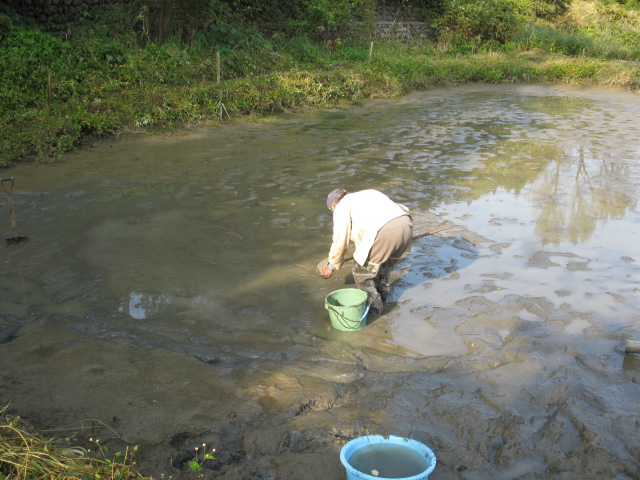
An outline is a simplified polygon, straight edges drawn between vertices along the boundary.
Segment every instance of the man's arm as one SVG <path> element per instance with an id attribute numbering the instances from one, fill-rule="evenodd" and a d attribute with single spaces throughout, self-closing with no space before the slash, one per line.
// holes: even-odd
<path id="1" fill-rule="evenodd" d="M 351 232 L 351 222 L 349 209 L 338 206 L 334 212 L 333 219 L 334 224 L 333 229 L 332 244 L 329 251 L 328 264 L 321 272 L 322 278 L 329 278 L 333 273 L 341 268 L 344 256 L 347 250 L 349 244 Z"/>

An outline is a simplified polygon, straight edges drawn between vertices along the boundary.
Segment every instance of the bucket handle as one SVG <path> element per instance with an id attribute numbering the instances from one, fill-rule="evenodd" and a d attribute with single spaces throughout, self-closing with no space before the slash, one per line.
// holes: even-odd
<path id="1" fill-rule="evenodd" d="M 368 305 L 365 310 L 362 316 L 359 321 L 360 322 L 362 322 L 364 320 L 368 313 L 370 308 L 370 306 Z"/>
<path id="2" fill-rule="evenodd" d="M 351 327 L 350 325 L 346 324 L 345 323 L 345 322 L 350 323 L 348 322 L 354 323 L 354 321 L 345 319 L 343 315 L 332 307 L 331 305 L 326 305 L 325 303 L 325 308 L 330 309 L 335 313 L 343 327 L 351 329 L 355 329 L 355 327 Z M 371 308 L 368 304 L 361 318 L 356 322 L 360 323 L 365 319 L 370 309 Z"/>

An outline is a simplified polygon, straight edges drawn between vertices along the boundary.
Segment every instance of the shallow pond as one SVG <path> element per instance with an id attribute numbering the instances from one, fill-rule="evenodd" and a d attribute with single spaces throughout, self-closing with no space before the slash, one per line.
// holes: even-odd
<path id="1" fill-rule="evenodd" d="M 339 451 L 348 439 L 367 434 L 392 434 L 414 438 L 432 447 L 439 460 L 431 479 L 512 479 L 637 478 L 640 465 L 640 358 L 623 353 L 624 341 L 640 338 L 640 214 L 640 96 L 617 89 L 547 85 L 469 86 L 416 93 L 403 98 L 218 128 L 191 128 L 174 135 L 115 139 L 69 155 L 60 164 L 17 167 L 2 173 L 15 178 L 13 194 L 18 231 L 30 241 L 0 249 L 0 402 L 33 423 L 90 449 L 90 436 L 117 450 L 127 441 L 138 446 L 142 473 L 160 478 L 194 478 L 187 462 L 214 447 L 216 460 L 206 460 L 198 475 L 224 479 L 344 478 Z M 315 275 L 314 266 L 328 253 L 332 219 L 324 203 L 327 193 L 340 185 L 352 191 L 375 187 L 412 209 L 416 235 L 452 223 L 455 228 L 418 240 L 393 275 L 393 292 L 383 314 L 358 333 L 331 329 L 323 298 L 334 289 L 355 286 L 348 267 L 327 281 Z M 11 238 L 10 218 L 2 211 L 0 232 Z"/>

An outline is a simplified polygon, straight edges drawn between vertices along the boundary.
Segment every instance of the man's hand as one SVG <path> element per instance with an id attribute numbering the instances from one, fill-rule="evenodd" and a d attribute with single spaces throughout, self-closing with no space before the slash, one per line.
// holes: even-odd
<path id="1" fill-rule="evenodd" d="M 331 277 L 334 271 L 334 270 L 328 267 L 325 267 L 320 273 L 320 274 L 323 278 L 327 279 Z"/>

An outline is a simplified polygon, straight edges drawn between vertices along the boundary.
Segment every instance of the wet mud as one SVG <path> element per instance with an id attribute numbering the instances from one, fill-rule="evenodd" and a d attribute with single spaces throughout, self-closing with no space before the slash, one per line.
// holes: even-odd
<path id="1" fill-rule="evenodd" d="M 350 439 L 370 433 L 411 437 L 428 445 L 438 457 L 431 479 L 636 479 L 640 470 L 640 357 L 624 353 L 624 342 L 640 338 L 640 253 L 636 244 L 640 233 L 640 97 L 617 89 L 538 85 L 440 89 L 358 106 L 211 129 L 190 128 L 173 135 L 110 140 L 70 155 L 60 164 L 18 167 L 2 174 L 15 177 L 14 204 L 21 235 L 29 235 L 30 242 L 0 249 L 0 403 L 49 434 L 90 449 L 96 437 L 112 451 L 137 444 L 140 471 L 155 478 L 292 479 L 343 479 L 339 450 Z M 327 193 L 339 185 L 351 190 L 377 188 L 412 209 L 416 235 L 453 222 L 455 228 L 419 240 L 392 275 L 392 294 L 381 317 L 370 316 L 366 329 L 346 333 L 331 328 L 323 302 L 329 292 L 354 285 L 348 265 L 328 281 L 314 274 L 316 263 L 328 253 L 332 219 L 324 204 Z M 0 232 L 10 237 L 8 216 L 1 214 Z M 197 473 L 188 467 L 195 459 L 203 466 Z"/>

